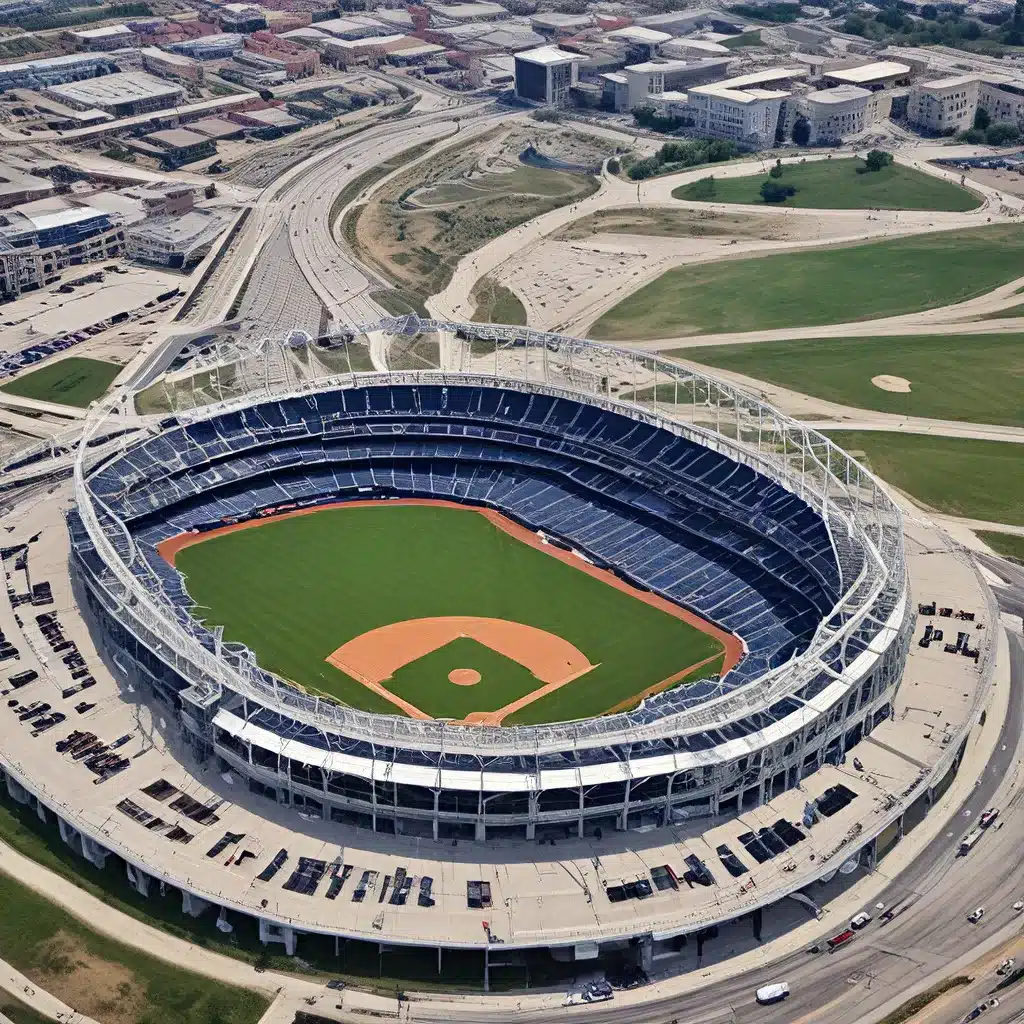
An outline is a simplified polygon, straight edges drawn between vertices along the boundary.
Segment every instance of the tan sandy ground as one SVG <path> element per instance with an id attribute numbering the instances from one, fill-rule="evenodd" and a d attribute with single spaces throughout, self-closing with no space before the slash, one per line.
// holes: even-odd
<path id="1" fill-rule="evenodd" d="M 874 376 L 871 381 L 873 385 L 885 391 L 897 393 L 911 393 L 911 382 L 905 378 L 893 375 L 883 374 Z"/>
<path id="2" fill-rule="evenodd" d="M 647 604 L 659 609 L 714 637 L 724 646 L 723 675 L 731 670 L 743 656 L 743 645 L 739 638 L 660 596 L 634 588 L 610 572 L 593 565 L 570 552 L 546 543 L 536 534 L 490 509 L 478 509 L 452 502 L 421 499 L 395 499 L 387 504 L 438 506 L 486 516 L 492 524 L 520 541 L 564 562 Z M 355 501 L 333 503 L 301 509 L 283 508 L 275 515 L 222 526 L 211 531 L 180 534 L 157 544 L 158 554 L 173 566 L 177 552 L 211 538 L 244 529 L 256 528 L 269 521 L 311 514 L 331 508 L 381 506 L 381 501 Z M 564 667 L 560 678 L 557 673 L 537 689 L 496 711 L 474 713 L 466 717 L 465 723 L 498 725 L 509 715 L 571 681 L 592 667 L 584 656 L 579 654 L 587 666 L 579 665 L 580 671 L 567 676 Z M 716 655 L 683 669 L 628 700 L 630 707 L 639 697 L 661 691 L 718 656 Z M 379 682 L 375 684 L 360 676 L 351 676 L 399 706 L 412 717 L 429 718 L 426 714 L 385 689 Z M 509 655 L 529 668 L 528 654 Z M 568 642 L 539 630 L 534 630 L 575 650 Z M 403 655 L 396 667 L 411 660 Z M 532 627 L 520 626 L 528 632 Z M 363 636 L 379 633 L 375 630 Z"/>

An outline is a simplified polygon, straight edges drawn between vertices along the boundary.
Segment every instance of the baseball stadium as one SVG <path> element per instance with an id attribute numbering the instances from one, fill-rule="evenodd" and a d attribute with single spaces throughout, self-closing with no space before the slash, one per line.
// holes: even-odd
<path id="1" fill-rule="evenodd" d="M 414 315 L 319 339 L 300 334 L 247 352 L 215 346 L 162 384 L 163 410 L 137 415 L 134 404 L 147 379 L 91 409 L 81 444 L 38 451 L 5 468 L 43 522 L 39 495 L 63 479 L 70 589 L 60 611 L 38 620 L 47 642 L 76 633 L 79 648 L 96 651 L 92 682 L 110 679 L 103 733 L 147 736 L 138 760 L 109 751 L 85 792 L 72 773 L 57 786 L 35 762 L 43 740 L 5 740 L 2 765 L 10 793 L 58 816 L 62 838 L 93 863 L 120 856 L 140 893 L 154 880 L 181 889 L 185 912 L 219 911 L 258 920 L 260 940 L 295 950 L 299 934 L 444 947 L 490 950 L 494 918 L 480 935 L 479 910 L 503 898 L 509 917 L 508 949 L 562 946 L 595 957 L 604 943 L 644 935 L 648 946 L 747 915 L 856 858 L 880 836 L 902 834 L 903 813 L 955 764 L 977 697 L 959 677 L 945 692 L 947 735 L 920 750 L 901 742 L 900 687 L 935 675 L 910 654 L 915 627 L 903 516 L 878 480 L 827 438 L 730 384 L 641 353 L 514 327 L 418 320 Z M 697 894 L 640 922 L 629 906 L 631 868 L 610 865 L 641 850 Z M 638 838 L 599 857 L 567 852 L 573 871 L 515 882 L 516 872 L 539 871 L 537 843 L 600 844 L 626 833 Z M 980 595 L 974 573 L 949 555 L 940 576 Z M 366 865 L 349 904 L 311 900 L 322 880 L 329 901 Z M 435 365 L 410 368 L 409 353 L 429 338 Z M 36 530 L 24 549 L 40 572 L 45 561 Z M 298 865 L 282 889 L 274 875 L 298 853 Z M 936 585 L 934 545 L 922 578 Z M 979 678 L 978 658 L 952 667 Z M 400 909 L 418 880 L 418 906 Z M 360 906 L 382 877 L 380 900 Z M 387 367 L 363 370 L 368 351 Z M 845 767 L 855 749 L 864 775 Z M 759 870 L 778 874 L 754 890 Z M 80 681 L 61 692 L 78 700 Z"/>

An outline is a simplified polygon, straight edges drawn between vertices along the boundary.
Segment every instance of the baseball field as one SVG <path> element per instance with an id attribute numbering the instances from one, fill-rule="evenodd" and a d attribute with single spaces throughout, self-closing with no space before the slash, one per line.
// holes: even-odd
<path id="1" fill-rule="evenodd" d="M 725 671 L 742 653 L 738 639 L 669 602 L 633 588 L 573 554 L 562 551 L 496 513 L 435 502 L 376 501 L 287 514 L 167 541 L 160 550 L 183 574 L 198 617 L 211 626 L 223 625 L 225 640 L 246 643 L 263 666 L 309 691 L 370 711 L 491 724 L 532 724 L 573 719 L 628 709 L 648 694 Z"/>

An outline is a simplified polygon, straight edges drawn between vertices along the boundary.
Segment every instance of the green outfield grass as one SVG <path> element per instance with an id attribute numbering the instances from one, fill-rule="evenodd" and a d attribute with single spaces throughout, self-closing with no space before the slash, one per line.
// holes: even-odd
<path id="1" fill-rule="evenodd" d="M 841 158 L 801 163 L 784 163 L 782 176 L 774 180 L 767 173 L 741 177 L 709 177 L 676 188 L 672 193 L 674 199 L 768 206 L 826 209 L 871 209 L 928 210 L 962 212 L 974 209 L 982 204 L 978 197 L 956 184 L 899 164 L 893 164 L 878 171 L 857 173 L 866 164 L 859 158 Z M 766 180 L 794 186 L 798 192 L 781 203 L 766 203 L 760 193 L 761 186 Z"/>
<path id="2" fill-rule="evenodd" d="M 397 707 L 323 660 L 345 642 L 372 629 L 395 622 L 431 616 L 468 615 L 507 619 L 544 629 L 576 645 L 596 668 L 519 711 L 510 721 L 523 724 L 599 715 L 656 683 L 722 650 L 719 640 L 513 537 L 473 511 L 433 506 L 380 505 L 327 510 L 209 539 L 179 553 L 176 562 L 198 607 L 195 613 L 210 625 L 224 625 L 226 639 L 247 643 L 263 666 L 306 687 L 371 711 L 397 713 Z M 397 671 L 387 686 L 400 696 L 436 717 L 462 717 L 469 712 L 495 710 L 541 685 L 524 667 L 469 639 L 458 640 Z M 456 668 L 477 669 L 483 678 L 475 687 L 459 687 L 447 681 L 448 672 Z"/>
<path id="3" fill-rule="evenodd" d="M 1013 534 L 990 531 L 983 531 L 979 530 L 976 535 L 998 553 L 1024 564 L 1024 536 Z"/>
<path id="4" fill-rule="evenodd" d="M 819 339 L 714 346 L 675 350 L 667 354 L 709 366 L 730 370 L 806 394 L 853 407 L 930 418 L 1024 426 L 1024 334 L 981 334 Z M 885 373 L 910 380 L 911 393 L 886 392 L 871 383 L 872 378 Z"/>
<path id="5" fill-rule="evenodd" d="M 829 436 L 839 445 L 853 454 L 864 452 L 862 460 L 884 480 L 932 508 L 947 514 L 999 523 L 1024 525 L 1024 444 L 915 434 L 868 431 L 828 431 Z"/>
<path id="6" fill-rule="evenodd" d="M 0 391 L 17 396 L 83 408 L 104 395 L 123 368 L 120 364 L 83 357 L 69 357 L 21 374 L 2 387 Z"/>
<path id="7" fill-rule="evenodd" d="M 206 979 L 107 938 L 7 875 L 0 874 L 0 949 L 5 960 L 44 989 L 94 1019 L 130 1024 L 255 1024 L 267 1009 L 268 1001 L 259 994 Z M 22 1021 L 31 1022 L 35 1019 L 19 1008 Z"/>
<path id="8" fill-rule="evenodd" d="M 993 225 L 980 228 L 920 235 L 878 242 L 684 266 L 668 271 L 628 297 L 598 319 L 589 334 L 600 340 L 669 338 L 695 334 L 736 332 L 859 321 L 933 308 L 967 300 L 1021 276 L 1024 256 L 1024 232 L 1017 225 Z"/>

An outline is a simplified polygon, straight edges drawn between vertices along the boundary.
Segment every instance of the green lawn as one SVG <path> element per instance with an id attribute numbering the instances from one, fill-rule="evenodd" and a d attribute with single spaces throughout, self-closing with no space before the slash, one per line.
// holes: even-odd
<path id="1" fill-rule="evenodd" d="M 840 404 L 890 413 L 932 418 L 1024 426 L 1024 334 L 983 334 L 979 335 L 905 336 L 802 340 L 676 349 L 668 354 L 716 368 L 722 368 Z M 886 392 L 871 383 L 872 378 L 883 373 L 910 380 L 911 393 Z"/>
<path id="2" fill-rule="evenodd" d="M 476 304 L 472 319 L 476 322 L 494 323 L 516 325 L 526 325 L 527 321 L 526 311 L 521 301 L 513 291 L 485 275 L 475 284 L 471 297 Z"/>
<path id="3" fill-rule="evenodd" d="M 22 373 L 0 389 L 4 392 L 22 397 L 85 408 L 104 394 L 124 367 L 117 363 L 75 356 L 45 364 L 38 369 Z"/>
<path id="4" fill-rule="evenodd" d="M 52 1024 L 51 1018 L 41 1015 L 27 1005 L 0 991 L 0 1013 L 6 1016 L 15 1024 Z"/>
<path id="5" fill-rule="evenodd" d="M 267 1009 L 268 1001 L 259 994 L 200 977 L 107 938 L 5 874 L 0 874 L 0 948 L 3 958 L 41 987 L 86 1014 L 100 1020 L 139 1024 L 255 1024 Z"/>
<path id="6" fill-rule="evenodd" d="M 1024 536 L 990 531 L 977 531 L 978 537 L 1000 554 L 1024 563 Z"/>
<path id="7" fill-rule="evenodd" d="M 673 674 L 722 650 L 718 641 L 686 623 L 512 537 L 475 512 L 434 506 L 379 506 L 338 509 L 282 520 L 207 540 L 179 553 L 176 560 L 200 614 L 211 625 L 224 624 L 226 639 L 245 642 L 268 670 L 371 711 L 397 713 L 395 706 L 323 660 L 342 644 L 378 626 L 426 616 L 469 615 L 508 619 L 546 630 L 575 644 L 596 668 L 521 710 L 511 721 L 526 724 L 599 714 Z M 436 716 L 459 717 L 471 710 L 494 710 L 540 685 L 519 665 L 471 642 L 453 644 L 398 671 L 392 681 L 397 692 Z M 447 682 L 449 670 L 475 667 L 484 677 L 475 687 L 460 687 Z"/>
<path id="8" fill-rule="evenodd" d="M 952 515 L 1014 525 L 1024 525 L 1024 444 L 915 434 L 862 431 L 828 431 L 830 438 L 851 453 L 865 453 L 862 459 L 881 478 L 931 508 Z"/>
<path id="9" fill-rule="evenodd" d="M 766 174 L 728 178 L 719 177 L 707 178 L 678 187 L 671 193 L 675 199 L 783 207 L 830 209 L 888 209 L 905 210 L 968 211 L 982 205 L 979 198 L 960 186 L 909 167 L 893 164 L 876 172 L 858 173 L 864 162 L 858 158 L 841 158 L 800 163 L 783 163 L 783 176 L 774 180 Z M 761 184 L 773 180 L 796 188 L 798 193 L 781 203 L 766 204 L 760 193 Z"/>
<path id="10" fill-rule="evenodd" d="M 929 234 L 870 243 L 690 265 L 669 270 L 619 303 L 596 322 L 590 336 L 604 340 L 668 338 L 692 334 L 740 332 L 774 328 L 833 324 L 912 312 L 959 302 L 983 294 L 1024 274 L 1024 230 L 1014 225 L 993 225 L 980 228 Z"/>

